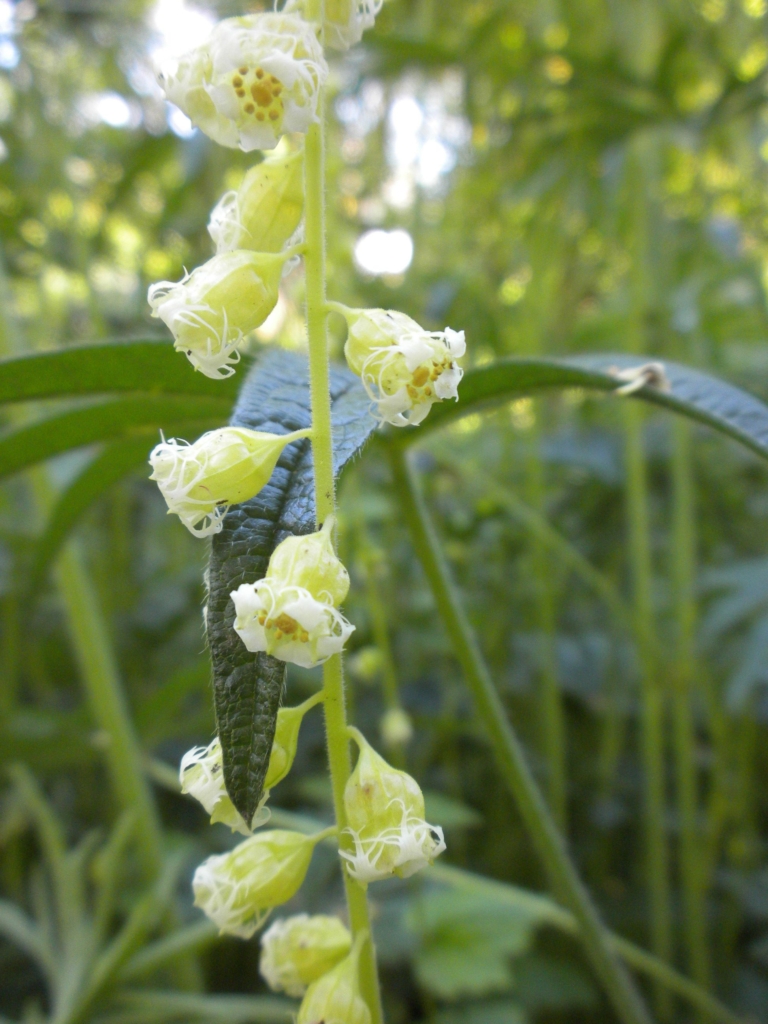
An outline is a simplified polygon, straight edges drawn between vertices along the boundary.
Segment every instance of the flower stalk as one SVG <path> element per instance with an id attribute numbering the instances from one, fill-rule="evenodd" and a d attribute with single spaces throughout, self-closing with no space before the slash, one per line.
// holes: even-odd
<path id="1" fill-rule="evenodd" d="M 316 516 L 318 530 L 335 511 L 331 408 L 327 324 L 325 260 L 325 172 L 323 96 L 317 109 L 319 121 L 311 126 L 307 134 L 305 148 L 305 251 L 306 295 Z M 341 655 L 333 655 L 323 666 L 324 704 L 328 756 L 336 820 L 339 831 L 340 848 L 352 852 L 351 838 L 343 833 L 347 826 L 343 795 L 351 770 Z M 372 1024 L 383 1024 L 374 948 L 370 935 L 370 918 L 365 890 L 345 873 L 344 881 L 351 928 L 354 936 L 367 932 L 360 954 L 359 966 L 361 992 L 370 1011 Z M 322 0 L 311 14 L 319 20 L 322 15 Z"/>

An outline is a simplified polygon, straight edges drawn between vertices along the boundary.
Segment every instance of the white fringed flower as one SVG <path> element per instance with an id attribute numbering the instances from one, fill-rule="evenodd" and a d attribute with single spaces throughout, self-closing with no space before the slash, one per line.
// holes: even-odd
<path id="1" fill-rule="evenodd" d="M 248 838 L 229 853 L 211 856 L 197 868 L 193 880 L 195 903 L 220 928 L 220 932 L 248 939 L 262 926 L 272 908 L 286 902 L 294 896 L 304 881 L 316 843 L 334 830 L 328 830 L 311 837 L 285 830 L 269 830 Z"/>
<path id="2" fill-rule="evenodd" d="M 182 757 L 180 768 L 180 780 L 182 793 L 190 795 L 199 801 L 210 816 L 211 824 L 222 823 L 229 826 L 232 830 L 244 835 L 250 835 L 251 831 L 240 814 L 235 808 L 226 790 L 223 773 L 222 754 L 219 738 L 217 736 L 208 747 L 194 747 Z M 268 820 L 268 814 L 262 819 L 258 811 L 252 826 L 257 827 Z"/>
<path id="3" fill-rule="evenodd" d="M 209 234 L 215 243 L 218 253 L 240 249 L 274 253 L 280 252 L 286 244 L 290 245 L 301 223 L 304 204 L 303 173 L 303 152 L 295 152 L 285 155 L 272 157 L 261 162 L 247 172 L 239 189 L 225 194 L 212 212 L 208 227 Z"/>
<path id="4" fill-rule="evenodd" d="M 348 574 L 333 550 L 331 535 L 332 523 L 330 519 L 321 531 L 305 536 L 285 538 L 272 554 L 265 578 L 252 584 L 243 584 L 231 594 L 236 612 L 234 628 L 249 651 L 267 653 L 281 660 L 308 668 L 321 663 L 341 651 L 354 628 L 337 609 L 346 596 L 349 586 Z"/>
<path id="5" fill-rule="evenodd" d="M 240 357 L 238 349 L 246 334 L 262 324 L 275 307 L 279 294 L 279 284 L 286 257 L 282 255 L 238 250 L 217 255 L 178 282 L 158 282 L 149 287 L 148 298 L 153 317 L 162 319 L 172 332 L 176 349 L 185 353 L 194 367 L 213 379 L 231 376 Z"/>
<path id="6" fill-rule="evenodd" d="M 404 313 L 380 309 L 356 310 L 333 303 L 331 307 L 346 317 L 349 332 L 344 351 L 350 368 L 359 375 L 367 392 L 374 404 L 374 415 L 379 420 L 399 427 L 419 424 L 427 415 L 435 402 L 447 399 L 458 399 L 457 389 L 464 372 L 456 363 L 466 352 L 464 331 L 457 332 L 447 328 L 441 332 L 428 332 Z"/>
<path id="7" fill-rule="evenodd" d="M 177 514 L 186 527 L 199 538 L 221 531 L 223 518 L 230 505 L 251 499 L 259 493 L 269 480 L 283 450 L 288 444 L 308 436 L 309 430 L 296 431 L 283 436 L 236 427 L 226 427 L 206 433 L 193 444 L 173 439 L 159 443 L 149 456 L 153 471 L 149 478 L 157 482 L 170 512 Z"/>
<path id="8" fill-rule="evenodd" d="M 294 14 L 260 13 L 223 20 L 215 26 L 207 43 L 160 69 L 158 79 L 168 98 L 210 137 L 221 145 L 246 151 L 274 148 L 284 132 L 306 132 L 316 117 L 319 92 L 328 75 L 328 68 L 312 25 Z"/>
<path id="9" fill-rule="evenodd" d="M 338 918 L 332 916 L 299 914 L 288 918 L 276 920 L 264 933 L 261 940 L 260 972 L 273 991 L 282 991 L 293 997 L 302 997 L 307 986 L 330 971 L 349 953 L 351 946 L 351 933 Z"/>
<path id="10" fill-rule="evenodd" d="M 384 0 L 325 0 L 324 9 L 324 43 L 332 49 L 343 51 L 360 42 L 364 32 L 374 26 L 376 16 L 381 9 Z M 307 4 L 306 0 L 289 0 L 285 11 L 300 11 L 306 15 Z"/>
<path id="11" fill-rule="evenodd" d="M 306 588 L 282 585 L 269 576 L 254 584 L 242 584 L 232 595 L 236 612 L 234 628 L 245 644 L 246 648 L 253 653 L 263 651 L 281 660 L 307 668 L 323 663 L 334 654 L 340 653 L 354 628 L 337 609 L 322 599 L 315 598 Z"/>
<path id="12" fill-rule="evenodd" d="M 395 769 L 376 753 L 358 730 L 350 728 L 349 733 L 358 744 L 360 751 L 357 764 L 346 786 L 344 801 L 349 827 L 347 831 L 354 843 L 354 853 L 341 849 L 340 854 L 346 860 L 348 873 L 362 885 L 396 875 L 405 879 L 429 864 L 446 849 L 442 828 L 426 823 L 423 794 L 415 780 L 406 773 Z"/>
<path id="13" fill-rule="evenodd" d="M 362 947 L 369 937 L 366 931 L 357 933 L 353 947 L 349 955 L 332 969 L 310 985 L 299 1009 L 296 1024 L 370 1024 L 371 1016 L 368 1006 L 362 996 L 359 979 L 359 961 Z"/>

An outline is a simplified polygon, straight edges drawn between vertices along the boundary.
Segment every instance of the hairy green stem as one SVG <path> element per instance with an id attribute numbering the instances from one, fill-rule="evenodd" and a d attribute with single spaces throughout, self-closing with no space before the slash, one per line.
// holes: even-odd
<path id="1" fill-rule="evenodd" d="M 479 714 L 484 724 L 500 771 L 518 806 L 519 810 L 556 893 L 565 901 L 577 920 L 584 948 L 619 1018 L 626 1024 L 650 1024 L 651 1019 L 641 997 L 621 962 L 617 959 L 599 915 L 572 862 L 539 788 L 530 770 L 521 744 L 509 721 L 503 704 L 495 688 L 459 599 L 428 513 L 407 460 L 402 452 L 393 447 L 390 451 L 395 490 L 401 499 L 403 513 L 410 529 L 414 546 L 425 572 L 446 630 L 462 668 Z"/>
<path id="2" fill-rule="evenodd" d="M 306 239 L 305 254 L 307 318 L 312 418 L 312 443 L 317 526 L 321 526 L 335 510 L 335 496 L 327 327 L 325 264 L 325 169 L 323 115 L 321 107 L 318 123 L 313 124 L 306 136 L 305 161 L 305 205 Z M 342 656 L 334 656 L 324 664 L 324 706 L 328 756 L 340 848 L 351 848 L 351 837 L 345 833 L 346 823 L 344 792 L 351 769 L 346 713 Z M 373 1024 L 381 1024 L 382 1020 L 376 961 L 365 889 L 356 883 L 344 869 L 344 880 L 351 927 L 354 933 L 369 932 L 360 957 L 360 979 L 362 992 L 371 1012 Z"/>
<path id="3" fill-rule="evenodd" d="M 640 639 L 639 652 L 641 672 L 641 755 L 644 772 L 644 834 L 647 878 L 650 900 L 651 946 L 658 957 L 667 962 L 672 961 L 672 929 L 668 847 L 665 816 L 664 699 L 656 650 L 652 589 L 649 507 L 643 439 L 643 410 L 631 401 L 625 405 L 625 448 L 628 548 L 633 587 L 633 598 L 636 621 L 636 632 Z M 667 1017 L 671 1010 L 665 992 L 658 991 L 659 1009 Z"/>
<path id="4" fill-rule="evenodd" d="M 675 419 L 672 465 L 673 498 L 672 557 L 677 633 L 677 648 L 674 669 L 673 716 L 678 813 L 680 824 L 680 869 L 685 920 L 685 933 L 690 971 L 696 982 L 704 988 L 710 987 L 711 971 L 707 934 L 705 880 L 702 874 L 703 856 L 698 824 L 699 802 L 695 756 L 695 724 L 692 704 L 696 674 L 695 642 L 696 604 L 694 596 L 695 574 L 695 528 L 694 485 L 691 467 L 691 433 L 689 423 Z"/>

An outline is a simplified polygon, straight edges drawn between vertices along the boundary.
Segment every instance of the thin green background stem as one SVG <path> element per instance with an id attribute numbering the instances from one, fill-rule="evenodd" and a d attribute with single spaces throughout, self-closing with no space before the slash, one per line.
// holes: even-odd
<path id="1" fill-rule="evenodd" d="M 661 669 L 653 608 L 651 536 L 647 472 L 643 435 L 644 413 L 635 402 L 627 402 L 624 411 L 624 428 L 626 487 L 626 527 L 641 680 L 640 752 L 644 775 L 644 840 L 646 873 L 649 896 L 651 946 L 657 956 L 668 963 L 672 962 L 673 940 L 668 841 L 666 832 L 665 725 L 665 704 L 660 675 Z M 649 184 L 655 168 L 655 155 L 649 139 L 638 135 L 628 153 L 625 182 L 627 209 L 626 245 L 632 261 L 629 279 L 629 308 L 626 329 L 626 349 L 640 355 L 646 349 L 646 321 L 652 286 L 650 259 L 650 219 L 653 213 Z M 665 1018 L 671 1017 L 672 1007 L 667 991 L 659 987 L 656 992 L 658 1013 Z"/>
<path id="2" fill-rule="evenodd" d="M 312 424 L 312 442 L 317 526 L 321 526 L 335 512 L 335 496 L 327 324 L 325 265 L 325 169 L 323 114 L 321 105 L 318 123 L 313 124 L 307 135 L 305 152 L 306 290 Z M 344 790 L 351 771 L 342 661 L 340 656 L 334 656 L 324 664 L 324 707 L 329 765 L 340 848 L 350 848 L 351 839 L 344 831 L 347 825 L 344 804 Z M 382 1024 L 382 1015 L 374 948 L 366 892 L 344 869 L 344 882 L 351 926 L 354 934 L 368 932 L 360 959 L 361 990 L 372 1014 L 372 1024 Z"/>
<path id="3" fill-rule="evenodd" d="M 646 867 L 650 900 L 651 945 L 657 957 L 669 963 L 672 957 L 672 927 L 668 845 L 666 837 L 664 743 L 664 700 L 657 657 L 653 608 L 649 513 L 646 470 L 643 442 L 643 410 L 635 403 L 627 402 L 624 411 L 628 550 L 633 587 L 633 598 L 637 634 L 640 638 L 639 651 L 641 678 L 641 716 L 640 743 L 644 777 L 644 831 Z M 671 1011 L 666 992 L 658 991 L 659 1009 L 667 1016 Z"/>
<path id="4" fill-rule="evenodd" d="M 403 513 L 410 529 L 414 547 L 424 569 L 446 630 L 472 693 L 478 713 L 484 724 L 500 771 L 518 806 L 520 812 L 557 895 L 564 900 L 577 919 L 584 948 L 619 1018 L 626 1024 L 650 1024 L 651 1019 L 641 997 L 624 967 L 616 957 L 598 913 L 571 860 L 543 796 L 530 770 L 521 744 L 510 722 L 487 669 L 454 587 L 438 540 L 406 456 L 393 446 L 390 453 L 395 489 L 401 500 Z"/>
<path id="5" fill-rule="evenodd" d="M 162 833 L 156 806 L 145 774 L 140 746 L 131 726 L 131 716 L 124 694 L 108 633 L 108 628 L 79 546 L 74 540 L 64 548 L 55 568 L 56 582 L 66 611 L 68 627 L 90 705 L 102 734 L 104 754 L 115 792 L 122 807 L 133 811 L 137 819 L 136 837 L 144 872 L 149 878 L 158 875 L 162 862 Z"/>
<path id="6" fill-rule="evenodd" d="M 696 552 L 694 492 L 690 424 L 676 419 L 673 426 L 672 480 L 673 486 L 672 532 L 672 568 L 675 596 L 677 642 L 674 668 L 673 717 L 677 800 L 680 825 L 680 872 L 684 912 L 685 933 L 690 971 L 697 983 L 706 989 L 711 985 L 711 971 L 707 934 L 705 881 L 702 875 L 703 857 L 698 823 L 699 800 L 695 754 L 695 726 L 693 705 L 696 670 L 695 648 L 696 604 L 694 594 Z"/>
<path id="7" fill-rule="evenodd" d="M 531 556 L 535 602 L 536 624 L 539 635 L 541 694 L 541 714 L 544 752 L 547 769 L 547 791 L 554 818 L 562 833 L 567 835 L 567 739 L 565 719 L 557 669 L 556 608 L 551 576 L 553 569 L 547 547 L 538 533 L 533 533 L 531 540 L 532 547 Z M 543 518 L 545 506 L 545 481 L 540 449 L 539 430 L 534 426 L 531 439 L 532 449 L 529 454 L 526 467 L 526 485 L 528 501 L 533 509 Z"/>

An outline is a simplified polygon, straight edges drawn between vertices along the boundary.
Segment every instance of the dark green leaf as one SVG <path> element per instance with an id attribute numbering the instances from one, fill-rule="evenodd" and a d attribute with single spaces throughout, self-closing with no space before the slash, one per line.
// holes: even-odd
<path id="1" fill-rule="evenodd" d="M 131 341 L 73 347 L 0 361 L 0 402 L 14 402 L 101 393 L 134 391 L 157 394 L 186 394 L 233 400 L 237 392 L 238 382 L 235 376 L 219 381 L 213 380 L 194 370 L 184 355 L 175 351 L 170 340 Z"/>
<path id="2" fill-rule="evenodd" d="M 167 433 L 177 428 L 200 429 L 221 424 L 227 415 L 228 401 L 220 398 L 158 396 L 154 397 L 130 397 L 75 409 L 5 432 L 0 438 L 0 478 L 10 475 L 68 450 L 118 437 L 136 436 L 137 432 L 145 432 L 150 447 L 149 436 L 163 428 Z"/>
<path id="3" fill-rule="evenodd" d="M 558 360 L 550 359 L 507 359 L 468 372 L 459 387 L 460 402 L 436 405 L 418 430 L 393 431 L 387 436 L 390 443 L 409 444 L 423 437 L 425 431 L 442 427 L 465 415 L 518 397 L 534 395 L 543 391 L 570 388 L 613 391 L 622 383 L 609 371 L 613 368 L 624 369 L 643 366 L 649 359 L 622 355 L 598 355 Z M 741 443 L 764 458 L 768 458 L 768 406 L 741 389 L 703 373 L 671 362 L 663 362 L 671 390 L 666 391 L 646 385 L 632 395 L 703 423 Z"/>
<path id="4" fill-rule="evenodd" d="M 28 591 L 32 596 L 39 592 L 45 573 L 72 529 L 83 514 L 95 500 L 136 466 L 147 462 L 148 451 L 151 444 L 149 435 L 143 434 L 139 437 L 118 441 L 105 447 L 83 470 L 58 497 L 50 511 L 44 531 L 36 546 L 33 565 L 29 577 Z"/>
<path id="5" fill-rule="evenodd" d="M 213 666 L 214 694 L 218 731 L 222 746 L 226 786 L 235 806 L 247 821 L 252 820 L 262 793 L 285 676 L 285 664 L 264 654 L 250 655 L 232 628 L 235 610 L 229 594 L 241 584 L 263 578 L 271 552 L 285 536 L 305 534 L 315 530 L 312 458 L 308 439 L 286 446 L 269 483 L 256 498 L 230 509 L 224 520 L 222 532 L 214 537 L 209 568 L 208 634 Z M 265 350 L 247 377 L 231 423 L 281 434 L 307 427 L 311 422 L 307 365 L 303 357 L 280 350 Z M 376 425 L 369 414 L 369 401 L 358 379 L 345 368 L 333 367 L 331 373 L 335 468 L 337 475 L 366 442 Z"/>

